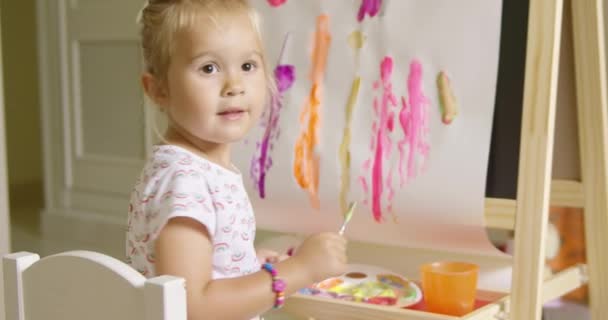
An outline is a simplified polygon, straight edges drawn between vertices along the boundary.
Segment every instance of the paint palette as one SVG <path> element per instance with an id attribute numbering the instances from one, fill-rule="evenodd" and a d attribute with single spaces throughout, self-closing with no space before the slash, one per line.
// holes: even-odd
<path id="1" fill-rule="evenodd" d="M 353 301 L 400 308 L 411 306 L 421 301 L 422 297 L 422 293 L 420 289 L 416 284 L 397 274 L 382 268 L 366 265 L 352 264 L 348 266 L 348 270 L 343 276 L 328 279 L 301 290 L 300 293 L 319 297 L 324 297 L 349 301 Z"/>

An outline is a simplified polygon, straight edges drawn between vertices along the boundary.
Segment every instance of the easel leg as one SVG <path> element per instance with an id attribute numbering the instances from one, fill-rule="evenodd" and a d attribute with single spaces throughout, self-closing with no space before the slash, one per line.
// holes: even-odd
<path id="1" fill-rule="evenodd" d="M 559 0 L 531 0 L 530 5 L 527 50 L 527 64 L 534 64 L 534 67 L 526 67 L 518 180 L 515 237 L 514 262 L 510 319 L 521 320 L 541 320 L 543 277 L 545 263 L 544 244 L 547 228 L 552 165 L 558 66 L 561 35 L 563 1 Z"/>
<path id="2" fill-rule="evenodd" d="M 604 319 L 608 311 L 608 260 L 608 151 L 608 124 L 606 92 L 606 81 L 603 6 L 603 0 L 571 0 L 573 16 L 573 33 L 577 97 L 577 103 L 583 191 L 585 200 L 584 205 L 590 301 L 592 320 Z"/>

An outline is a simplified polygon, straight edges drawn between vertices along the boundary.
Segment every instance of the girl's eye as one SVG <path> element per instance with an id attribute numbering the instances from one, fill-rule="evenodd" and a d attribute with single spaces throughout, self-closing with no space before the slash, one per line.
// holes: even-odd
<path id="1" fill-rule="evenodd" d="M 255 65 L 252 63 L 244 63 L 242 66 L 242 70 L 248 72 L 253 70 L 254 68 L 255 70 Z"/>
<path id="2" fill-rule="evenodd" d="M 217 68 L 212 64 L 208 64 L 203 66 L 199 69 L 204 73 L 209 74 L 211 74 L 217 71 Z"/>

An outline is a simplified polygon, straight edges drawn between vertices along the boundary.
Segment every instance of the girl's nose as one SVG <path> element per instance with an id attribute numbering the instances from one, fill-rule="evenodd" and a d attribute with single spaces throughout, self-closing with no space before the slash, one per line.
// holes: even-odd
<path id="1" fill-rule="evenodd" d="M 222 96 L 227 97 L 229 97 L 241 95 L 245 93 L 245 90 L 241 80 L 239 76 L 234 76 L 227 79 L 227 80 L 222 91 Z"/>

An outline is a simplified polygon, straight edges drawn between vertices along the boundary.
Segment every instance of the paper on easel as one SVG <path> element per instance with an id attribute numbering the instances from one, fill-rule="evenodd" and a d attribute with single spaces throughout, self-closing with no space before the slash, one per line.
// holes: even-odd
<path id="1" fill-rule="evenodd" d="M 279 63 L 293 67 L 281 80 L 292 77 L 293 83 L 285 86 L 247 142 L 235 148 L 237 165 L 245 172 L 252 170 L 251 179 L 244 173 L 256 214 L 258 228 L 284 232 L 309 233 L 324 230 L 337 230 L 342 222 L 342 201 L 358 201 L 359 205 L 346 233 L 350 239 L 418 248 L 435 248 L 461 252 L 499 254 L 488 240 L 484 225 L 484 206 L 486 177 L 498 66 L 502 1 L 496 0 L 411 0 L 387 1 L 317 0 L 277 2 L 274 6 L 265 0 L 252 1 L 263 17 L 262 31 L 271 69 Z M 363 5 L 376 1 L 384 6 L 379 11 Z M 287 50 L 281 50 L 287 33 L 290 39 Z"/>

